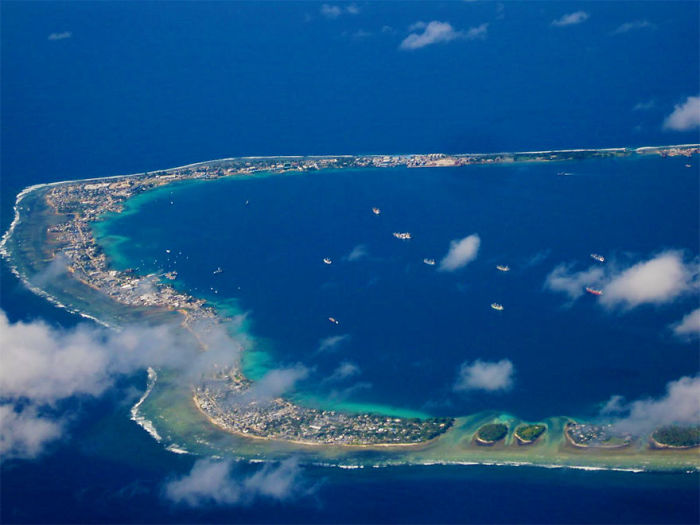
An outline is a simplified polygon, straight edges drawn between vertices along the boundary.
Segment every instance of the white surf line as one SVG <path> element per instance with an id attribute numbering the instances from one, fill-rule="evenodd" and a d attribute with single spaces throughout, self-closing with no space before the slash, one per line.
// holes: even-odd
<path id="1" fill-rule="evenodd" d="M 152 422 L 140 414 L 140 407 L 150 394 L 154 387 L 157 380 L 157 373 L 152 367 L 148 367 L 147 371 L 148 377 L 146 390 L 139 400 L 134 404 L 130 410 L 131 420 L 135 422 L 140 426 L 159 443 L 162 441 L 162 437 L 160 436 Z M 188 453 L 186 451 L 177 453 Z"/>

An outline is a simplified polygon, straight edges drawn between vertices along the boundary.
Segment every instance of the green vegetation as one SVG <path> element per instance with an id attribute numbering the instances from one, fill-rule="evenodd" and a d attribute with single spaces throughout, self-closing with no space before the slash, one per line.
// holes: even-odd
<path id="1" fill-rule="evenodd" d="M 518 437 L 527 442 L 534 441 L 544 434 L 546 430 L 546 426 L 542 424 L 523 424 L 516 428 L 515 433 Z"/>
<path id="2" fill-rule="evenodd" d="M 687 427 L 675 425 L 658 428 L 652 435 L 653 439 L 660 444 L 675 447 L 696 447 L 700 445 L 700 426 L 695 426 Z"/>
<path id="3" fill-rule="evenodd" d="M 501 423 L 493 423 L 482 426 L 477 432 L 477 438 L 483 441 L 491 443 L 499 441 L 505 437 L 508 431 L 508 425 Z"/>

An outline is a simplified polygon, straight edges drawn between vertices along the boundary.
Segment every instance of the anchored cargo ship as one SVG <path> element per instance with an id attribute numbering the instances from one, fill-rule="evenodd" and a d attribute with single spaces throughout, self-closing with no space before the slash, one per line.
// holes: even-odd
<path id="1" fill-rule="evenodd" d="M 601 290 L 595 289 L 590 287 L 586 287 L 585 290 L 586 292 L 596 296 L 600 296 L 603 295 L 603 291 Z"/>
<path id="2" fill-rule="evenodd" d="M 504 308 L 501 304 L 497 303 L 493 303 L 490 305 L 492 309 L 499 311 L 505 310 L 504 309 Z"/>

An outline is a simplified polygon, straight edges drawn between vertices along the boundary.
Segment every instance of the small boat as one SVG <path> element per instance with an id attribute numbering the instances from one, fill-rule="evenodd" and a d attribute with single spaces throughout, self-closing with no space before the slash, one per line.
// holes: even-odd
<path id="1" fill-rule="evenodd" d="M 249 200 L 246 200 L 244 205 L 247 206 L 249 206 Z"/>
<path id="2" fill-rule="evenodd" d="M 690 164 L 685 164 L 686 169 L 687 168 L 691 168 L 693 166 Z"/>
<path id="3" fill-rule="evenodd" d="M 499 311 L 503 311 L 504 309 L 504 308 L 501 304 L 497 303 L 493 303 L 490 305 L 492 309 Z"/>
<path id="4" fill-rule="evenodd" d="M 506 265 L 497 265 L 496 267 L 499 271 L 506 272 L 510 271 L 510 267 Z"/>
<path id="5" fill-rule="evenodd" d="M 600 296 L 603 295 L 603 291 L 601 290 L 595 289 L 590 287 L 586 287 L 585 290 L 588 293 L 596 296 Z"/>
<path id="6" fill-rule="evenodd" d="M 430 266 L 434 266 L 436 263 L 435 259 L 425 258 L 423 259 L 423 263 Z"/>
<path id="7" fill-rule="evenodd" d="M 569 176 L 573 174 L 570 172 L 561 171 L 556 174 L 559 176 Z"/>
<path id="8" fill-rule="evenodd" d="M 403 240 L 409 240 L 413 237 L 412 236 L 409 232 L 394 232 L 393 235 L 395 238 Z"/>
<path id="9" fill-rule="evenodd" d="M 380 215 L 381 211 L 379 208 L 375 207 L 373 207 L 372 210 L 373 214 L 378 215 Z"/>
<path id="10" fill-rule="evenodd" d="M 323 261 L 326 265 L 328 265 L 332 264 L 332 260 L 329 258 L 324 258 Z"/>
<path id="11" fill-rule="evenodd" d="M 211 273 L 215 274 L 219 274 L 223 272 L 222 268 L 220 267 L 219 267 Z"/>
<path id="12" fill-rule="evenodd" d="M 591 253 L 590 256 L 593 259 L 599 262 L 604 263 L 606 259 L 605 258 L 604 256 L 595 253 Z"/>
<path id="13" fill-rule="evenodd" d="M 339 321 L 333 317 L 328 317 L 328 320 L 332 323 L 336 324 L 337 326 L 339 323 Z"/>

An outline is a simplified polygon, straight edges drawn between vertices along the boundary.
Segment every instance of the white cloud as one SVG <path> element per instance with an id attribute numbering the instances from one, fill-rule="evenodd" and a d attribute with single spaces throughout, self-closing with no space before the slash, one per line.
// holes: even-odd
<path id="1" fill-rule="evenodd" d="M 332 390 L 328 395 L 328 398 L 337 401 L 341 401 L 345 400 L 360 391 L 364 390 L 368 390 L 372 388 L 372 384 L 368 382 L 358 382 L 340 390 L 336 389 Z"/>
<path id="2" fill-rule="evenodd" d="M 700 127 L 700 96 L 689 96 L 683 103 L 675 106 L 673 111 L 665 120 L 662 127 L 667 130 L 680 131 L 688 131 Z"/>
<path id="3" fill-rule="evenodd" d="M 672 326 L 673 331 L 676 336 L 684 338 L 695 338 L 700 337 L 700 307 L 684 316 L 680 321 Z"/>
<path id="4" fill-rule="evenodd" d="M 445 257 L 440 262 L 439 269 L 442 271 L 454 271 L 465 266 L 470 262 L 476 259 L 480 245 L 480 238 L 478 234 L 472 234 L 460 240 L 455 240 L 451 241 L 449 250 Z"/>
<path id="5" fill-rule="evenodd" d="M 356 364 L 349 361 L 343 361 L 325 381 L 328 382 L 339 382 L 344 380 L 355 376 L 361 373 L 360 367 Z"/>
<path id="6" fill-rule="evenodd" d="M 557 27 L 562 27 L 579 24 L 586 21 L 589 17 L 588 13 L 584 11 L 577 11 L 572 13 L 566 14 L 559 18 L 551 22 L 551 25 Z"/>
<path id="7" fill-rule="evenodd" d="M 491 391 L 506 390 L 511 388 L 513 383 L 514 367 L 511 361 L 507 359 L 503 359 L 497 362 L 487 362 L 478 359 L 472 363 L 466 362 L 461 365 L 457 381 L 454 386 L 454 391 L 479 390 Z"/>
<path id="8" fill-rule="evenodd" d="M 697 263 L 684 263 L 681 252 L 669 251 L 660 254 L 650 260 L 638 263 L 611 278 L 604 287 L 604 295 L 600 297 L 600 302 L 607 306 L 621 306 L 625 308 L 633 308 L 642 304 L 661 304 L 669 302 L 681 295 L 693 289 L 698 270 Z"/>
<path id="9" fill-rule="evenodd" d="M 486 37 L 488 30 L 488 23 L 482 23 L 481 25 L 474 27 L 470 28 L 466 31 L 465 38 L 469 40 L 479 39 L 480 38 L 482 39 Z"/>
<path id="10" fill-rule="evenodd" d="M 76 395 L 98 396 L 111 386 L 118 375 L 132 373 L 150 366 L 169 366 L 199 374 L 216 360 L 222 365 L 235 363 L 239 356 L 240 344 L 229 337 L 223 326 L 196 326 L 200 338 L 208 347 L 208 352 L 200 352 L 194 340 L 188 340 L 176 328 L 164 325 L 153 327 L 130 327 L 117 331 L 82 324 L 68 331 L 54 328 L 41 321 L 11 324 L 4 313 L 0 311 L 0 333 L 3 342 L 1 353 L 3 365 L 0 369 L 0 394 L 5 397 L 27 398 L 39 403 L 52 404 L 59 400 Z"/>
<path id="11" fill-rule="evenodd" d="M 39 444 L 59 436 L 62 424 L 51 424 L 51 420 L 37 414 L 73 396 L 97 397 L 112 387 L 117 377 L 150 367 L 166 366 L 180 371 L 186 380 L 195 380 L 214 365 L 229 366 L 237 362 L 240 351 L 240 342 L 232 339 L 222 325 L 198 325 L 194 327 L 200 339 L 209 349 L 202 353 L 193 339 L 188 339 L 179 328 L 167 326 L 149 327 L 131 327 L 118 331 L 83 324 L 69 330 L 57 329 L 41 321 L 10 323 L 4 312 L 0 311 L 0 363 L 0 397 L 7 405 L 2 416 L 7 422 L 0 427 L 0 440 L 14 443 L 10 450 L 39 453 Z M 44 439 L 31 441 L 28 434 L 22 430 L 33 425 Z M 18 440 L 28 438 L 24 447 Z"/>
<path id="12" fill-rule="evenodd" d="M 685 377 L 667 384 L 665 395 L 658 399 L 651 398 L 634 401 L 626 405 L 623 404 L 621 396 L 613 396 L 606 406 L 613 405 L 616 411 L 626 413 L 626 415 L 616 420 L 613 425 L 621 431 L 642 435 L 651 431 L 660 426 L 672 424 L 682 424 L 695 425 L 700 424 L 700 376 Z"/>
<path id="13" fill-rule="evenodd" d="M 360 260 L 369 256 L 368 250 L 366 246 L 361 244 L 354 247 L 351 251 L 346 257 L 346 261 L 355 261 Z"/>
<path id="14" fill-rule="evenodd" d="M 524 261 L 523 266 L 527 268 L 532 267 L 538 265 L 548 258 L 551 254 L 551 250 L 547 249 L 548 250 L 542 250 L 529 257 Z"/>
<path id="15" fill-rule="evenodd" d="M 325 338 L 320 341 L 316 352 L 319 353 L 334 351 L 344 342 L 350 338 L 350 334 L 343 334 Z"/>
<path id="16" fill-rule="evenodd" d="M 572 301 L 583 295 L 585 287 L 590 286 L 598 286 L 604 277 L 604 271 L 601 267 L 593 266 L 586 270 L 577 272 L 571 272 L 571 265 L 561 264 L 555 268 L 547 277 L 545 281 L 545 288 L 555 292 L 561 292 L 566 294 Z"/>
<path id="17" fill-rule="evenodd" d="M 360 11 L 359 8 L 356 4 L 351 4 L 344 6 L 333 5 L 327 4 L 323 4 L 320 9 L 320 13 L 325 17 L 330 19 L 334 19 L 339 17 L 344 14 L 358 15 Z"/>
<path id="18" fill-rule="evenodd" d="M 624 397 L 620 395 L 613 395 L 605 404 L 600 411 L 603 415 L 615 413 L 619 413 L 625 410 L 624 403 Z"/>
<path id="19" fill-rule="evenodd" d="M 48 266 L 31 278 L 31 282 L 40 288 L 45 284 L 64 274 L 68 271 L 69 259 L 62 253 L 60 253 L 54 257 Z"/>
<path id="20" fill-rule="evenodd" d="M 167 498 L 176 503 L 184 504 L 194 507 L 211 504 L 224 505 L 250 504 L 261 497 L 282 501 L 295 497 L 309 494 L 310 490 L 303 481 L 301 468 L 294 457 L 275 464 L 267 464 L 252 475 L 236 475 L 232 461 L 220 461 L 209 459 L 201 459 L 196 461 L 190 473 L 167 483 L 164 491 Z"/>
<path id="21" fill-rule="evenodd" d="M 362 29 L 358 29 L 358 30 L 353 33 L 352 32 L 351 38 L 359 40 L 368 38 L 373 35 L 372 34 L 371 32 L 366 31 Z"/>
<path id="22" fill-rule="evenodd" d="M 614 35 L 625 33 L 636 30 L 648 28 L 655 28 L 655 25 L 646 20 L 636 20 L 621 24 L 620 26 L 615 29 L 612 33 Z"/>
<path id="23" fill-rule="evenodd" d="M 322 15 L 328 18 L 336 18 L 340 16 L 343 12 L 341 7 L 327 4 L 323 4 L 320 9 Z"/>
<path id="24" fill-rule="evenodd" d="M 236 399 L 230 399 L 234 403 L 238 403 L 243 404 L 253 402 L 265 403 L 270 401 L 293 389 L 298 382 L 309 376 L 309 369 L 301 364 L 298 364 L 290 367 L 270 370 L 259 380 L 253 383 L 251 387 L 245 391 Z"/>
<path id="25" fill-rule="evenodd" d="M 40 454 L 46 445 L 60 437 L 63 432 L 63 427 L 62 423 L 38 415 L 37 408 L 32 406 L 20 408 L 11 403 L 0 404 L 0 458 L 32 458 Z"/>
<path id="26" fill-rule="evenodd" d="M 646 101 L 637 103 L 633 108 L 634 111 L 646 111 L 654 108 L 656 104 L 654 100 L 652 100 L 654 99 Z"/>
<path id="27" fill-rule="evenodd" d="M 410 34 L 401 42 L 399 49 L 406 50 L 415 50 L 432 44 L 449 42 L 458 39 L 473 40 L 479 38 L 485 38 L 488 28 L 488 24 L 486 23 L 470 28 L 466 32 L 457 30 L 448 22 L 432 21 L 427 24 L 423 22 L 416 22 L 409 27 Z"/>
<path id="28" fill-rule="evenodd" d="M 56 32 L 49 34 L 48 39 L 48 40 L 53 41 L 68 39 L 72 37 L 72 32 L 68 31 L 64 31 L 66 32 Z"/>
<path id="29" fill-rule="evenodd" d="M 698 288 L 698 276 L 700 269 L 696 260 L 685 262 L 682 252 L 672 250 L 663 252 L 648 260 L 637 263 L 627 268 L 620 268 L 609 262 L 605 266 L 595 265 L 578 272 L 571 272 L 572 266 L 564 264 L 557 266 L 546 278 L 544 287 L 552 291 L 565 293 L 572 301 L 583 295 L 585 287 L 602 288 L 603 295 L 598 298 L 600 304 L 610 308 L 617 307 L 628 309 L 644 304 L 653 304 L 658 305 L 670 302 L 681 296 Z"/>

